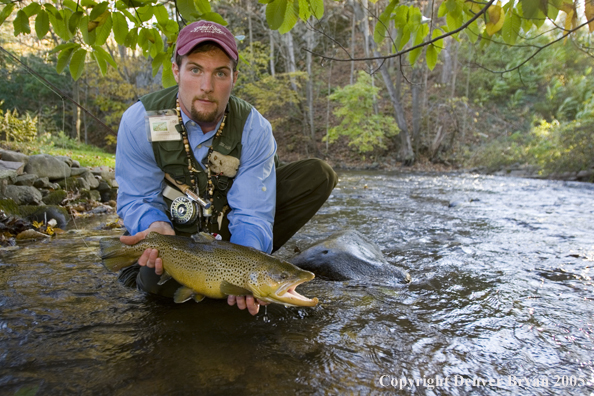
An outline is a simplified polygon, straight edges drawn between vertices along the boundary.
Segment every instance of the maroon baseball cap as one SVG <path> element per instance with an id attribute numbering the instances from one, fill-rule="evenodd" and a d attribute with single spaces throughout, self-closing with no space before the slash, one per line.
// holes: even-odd
<path id="1" fill-rule="evenodd" d="M 180 32 L 177 40 L 176 49 L 176 54 L 183 56 L 187 54 L 197 45 L 206 41 L 211 41 L 220 45 L 230 58 L 236 61 L 238 60 L 238 52 L 234 36 L 228 29 L 221 25 L 213 22 L 201 20 L 190 24 L 184 27 Z"/>

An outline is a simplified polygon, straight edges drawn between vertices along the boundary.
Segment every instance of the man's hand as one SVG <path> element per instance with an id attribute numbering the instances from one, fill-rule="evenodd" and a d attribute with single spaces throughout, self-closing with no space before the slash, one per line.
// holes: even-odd
<path id="1" fill-rule="evenodd" d="M 142 240 L 151 232 L 156 232 L 163 235 L 175 235 L 175 232 L 169 223 L 161 221 L 158 221 L 151 224 L 147 229 L 132 236 L 121 236 L 120 241 L 125 244 L 130 245 L 134 245 Z M 158 256 L 158 249 L 149 249 L 145 250 L 138 260 L 138 264 L 142 266 L 146 266 L 150 268 L 155 268 L 155 273 L 160 276 L 163 272 L 162 260 Z"/>
<path id="2" fill-rule="evenodd" d="M 254 316 L 259 312 L 260 305 L 267 305 L 270 303 L 257 299 L 252 296 L 239 296 L 229 295 L 227 301 L 230 306 L 237 305 L 240 310 L 244 310 L 247 307 L 250 314 Z"/>

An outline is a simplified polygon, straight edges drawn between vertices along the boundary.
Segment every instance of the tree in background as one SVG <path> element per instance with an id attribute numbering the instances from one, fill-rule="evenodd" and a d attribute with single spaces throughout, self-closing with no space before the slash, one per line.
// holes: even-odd
<path id="1" fill-rule="evenodd" d="M 477 62 L 478 53 L 488 46 L 499 45 L 531 52 L 514 58 L 514 64 L 501 70 L 516 73 L 507 81 L 491 76 L 492 81 L 500 80 L 515 88 L 509 102 L 512 109 L 532 95 L 529 78 L 518 73 L 533 63 L 525 63 L 553 44 L 568 41 L 580 45 L 573 37 L 587 27 L 594 29 L 594 0 L 555 0 L 547 3 L 539 0 L 520 0 L 508 2 L 452 0 L 401 4 L 396 0 L 371 2 L 324 2 L 320 0 L 261 0 L 259 4 L 252 2 L 209 2 L 205 0 L 180 0 L 163 3 L 156 0 L 80 1 L 65 0 L 58 4 L 29 1 L 13 3 L 9 0 L 0 0 L 5 4 L 0 11 L 0 24 L 11 27 L 13 35 L 43 38 L 53 47 L 58 71 L 68 70 L 72 78 L 84 82 L 72 88 L 72 96 L 86 99 L 93 87 L 83 80 L 91 77 L 90 62 L 104 75 L 117 66 L 118 74 L 125 75 L 126 59 L 142 55 L 151 63 L 152 77 L 160 79 L 164 87 L 173 84 L 170 59 L 180 26 L 199 19 L 212 20 L 221 23 L 232 22 L 232 32 L 249 37 L 240 50 L 254 55 L 254 42 L 269 43 L 269 71 L 261 76 L 260 91 L 286 84 L 273 78 L 281 72 L 306 71 L 309 77 L 304 84 L 291 83 L 298 104 L 284 107 L 292 110 L 279 116 L 290 132 L 296 129 L 292 122 L 298 123 L 309 140 L 305 146 L 306 156 L 321 140 L 318 136 L 322 115 L 318 108 L 327 108 L 324 95 L 330 95 L 333 88 L 323 81 L 328 60 L 332 60 L 332 72 L 338 85 L 346 85 L 342 63 L 352 67 L 357 59 L 370 74 L 381 72 L 382 79 L 371 80 L 384 85 L 387 97 L 377 96 L 373 113 L 389 108 L 401 131 L 396 139 L 388 139 L 385 144 L 399 152 L 398 159 L 409 163 L 430 150 L 434 142 L 452 142 L 440 146 L 442 151 L 455 149 L 454 140 L 473 135 L 465 132 L 474 122 L 477 104 L 470 80 L 476 73 L 464 61 Z M 142 90 L 117 99 L 118 104 L 102 96 L 119 94 L 107 88 L 96 103 L 104 111 L 103 118 L 114 124 L 125 102 Z M 577 115 L 588 89 L 583 89 L 583 94 L 563 98 L 562 115 Z M 500 81 L 498 88 L 485 87 L 484 97 L 494 99 L 485 106 L 498 102 L 496 92 L 502 100 L 507 89 Z M 550 30 L 541 41 L 519 41 L 545 26 Z M 550 92 L 557 100 L 564 96 L 565 80 L 558 79 L 557 88 L 553 85 Z M 443 67 L 444 84 L 450 84 L 446 92 L 437 86 L 435 68 Z M 467 44 L 475 55 L 464 58 L 463 48 Z M 81 117 L 72 112 L 72 125 L 79 125 Z M 452 120 L 441 126 L 441 119 Z M 101 84 L 97 78 L 92 84 Z M 337 121 L 328 117 L 328 123 Z M 493 66 L 483 62 L 483 67 Z"/>
<path id="2" fill-rule="evenodd" d="M 350 140 L 348 144 L 360 153 L 365 153 L 378 148 L 385 148 L 386 138 L 396 135 L 399 130 L 391 117 L 383 114 L 375 114 L 373 110 L 374 100 L 380 89 L 372 84 L 370 75 L 360 70 L 356 83 L 336 90 L 329 98 L 339 103 L 339 107 L 335 109 L 334 114 L 342 122 L 337 126 L 330 128 L 328 136 L 329 142 L 334 142 L 341 136 L 345 136 Z"/>

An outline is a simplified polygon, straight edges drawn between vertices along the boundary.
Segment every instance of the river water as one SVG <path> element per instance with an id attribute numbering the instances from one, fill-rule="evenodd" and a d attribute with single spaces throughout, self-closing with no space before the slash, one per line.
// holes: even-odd
<path id="1" fill-rule="evenodd" d="M 0 251 L 0 395 L 181 395 L 326 394 L 523 395 L 592 394 L 594 390 L 594 290 L 591 270 L 594 260 L 594 186 L 589 184 L 469 175 L 342 172 L 337 189 L 317 215 L 278 253 L 284 257 L 336 231 L 352 228 L 377 241 L 389 262 L 410 272 L 412 282 L 403 286 L 386 286 L 379 278 L 375 283 L 314 281 L 300 286 L 301 293 L 321 300 L 316 308 L 287 308 L 273 304 L 254 317 L 220 300 L 174 304 L 120 286 L 114 274 L 105 272 L 97 256 L 100 237 L 118 235 L 122 230 L 102 231 L 96 226 L 114 219 L 105 217 L 83 224 L 51 241 L 35 242 Z"/>

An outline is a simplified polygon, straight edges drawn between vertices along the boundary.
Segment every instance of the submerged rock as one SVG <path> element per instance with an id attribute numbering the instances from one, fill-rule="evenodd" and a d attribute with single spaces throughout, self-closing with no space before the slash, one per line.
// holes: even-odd
<path id="1" fill-rule="evenodd" d="M 311 246 L 290 261 L 302 269 L 309 270 L 321 278 L 338 281 L 347 280 L 370 280 L 385 283 L 410 283 L 410 275 L 386 261 L 378 245 L 368 239 L 358 232 L 353 230 L 347 230 L 333 234 L 324 240 Z"/>

